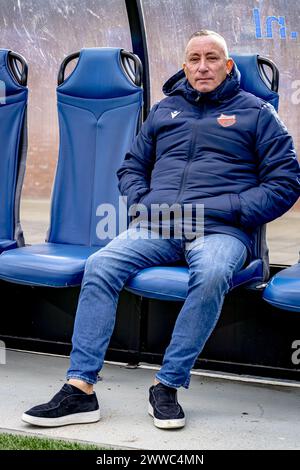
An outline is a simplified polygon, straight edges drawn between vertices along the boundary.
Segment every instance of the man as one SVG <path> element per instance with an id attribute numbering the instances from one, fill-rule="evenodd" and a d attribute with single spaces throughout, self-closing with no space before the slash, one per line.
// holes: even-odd
<path id="1" fill-rule="evenodd" d="M 70 367 L 67 374 L 68 381 L 49 403 L 35 407 L 23 414 L 23 420 L 35 425 L 50 426 L 97 421 L 100 417 L 99 407 L 93 387 L 97 380 L 114 326 L 116 309 L 119 293 L 128 279 L 143 268 L 173 262 L 185 257 L 190 273 L 188 296 L 177 319 L 171 341 L 166 351 L 162 366 L 150 388 L 149 401 L 149 413 L 153 416 L 155 426 L 162 428 L 179 428 L 185 425 L 185 414 L 177 400 L 177 389 L 182 386 L 188 389 L 191 368 L 217 323 L 225 294 L 230 290 L 232 277 L 253 255 L 253 233 L 256 228 L 280 216 L 294 204 L 300 193 L 300 173 L 292 139 L 271 105 L 239 88 L 239 73 L 228 53 L 224 38 L 215 32 L 204 30 L 194 34 L 187 44 L 183 69 L 167 81 L 163 89 L 167 97 L 153 107 L 118 173 L 120 192 L 128 198 L 129 205 L 143 203 L 147 209 L 153 204 L 204 204 L 204 238 L 197 237 L 187 246 L 186 238 L 136 237 L 137 227 L 124 232 L 87 260 L 75 322 Z M 148 228 L 140 229 L 147 235 Z"/>

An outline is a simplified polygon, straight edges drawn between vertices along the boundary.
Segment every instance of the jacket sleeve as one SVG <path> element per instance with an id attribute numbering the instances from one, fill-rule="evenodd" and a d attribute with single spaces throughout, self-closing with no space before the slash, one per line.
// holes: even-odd
<path id="1" fill-rule="evenodd" d="M 158 103 L 153 106 L 147 118 L 143 124 L 140 131 L 134 140 L 130 150 L 126 153 L 124 161 L 122 165 L 117 172 L 117 176 L 119 180 L 118 186 L 121 194 L 128 197 L 128 206 L 139 202 L 142 196 L 150 191 L 150 184 L 151 174 L 155 160 L 155 152 L 156 148 L 154 135 L 153 120 L 154 114 L 158 106 Z"/>
<path id="2" fill-rule="evenodd" d="M 240 223 L 242 227 L 249 228 L 254 228 L 271 221 L 279 217 L 292 207 L 300 195 L 300 169 L 292 139 L 287 130 L 272 105 L 268 103 L 264 103 L 258 117 L 256 136 L 256 152 L 258 160 L 258 167 L 259 185 L 242 192 L 239 195 L 240 207 Z"/>

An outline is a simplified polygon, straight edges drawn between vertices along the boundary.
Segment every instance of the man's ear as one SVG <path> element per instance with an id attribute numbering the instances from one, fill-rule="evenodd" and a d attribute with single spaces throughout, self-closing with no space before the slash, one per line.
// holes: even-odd
<path id="1" fill-rule="evenodd" d="M 183 70 L 185 74 L 185 76 L 187 76 L 186 69 L 186 65 L 184 62 L 182 65 Z"/>
<path id="2" fill-rule="evenodd" d="M 232 58 L 229 58 L 226 63 L 227 74 L 230 74 L 231 70 L 232 71 L 234 64 L 234 62 Z"/>

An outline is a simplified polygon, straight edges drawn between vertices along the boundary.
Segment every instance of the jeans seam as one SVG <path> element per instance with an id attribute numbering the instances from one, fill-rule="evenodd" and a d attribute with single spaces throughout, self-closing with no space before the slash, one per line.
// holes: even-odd
<path id="1" fill-rule="evenodd" d="M 244 245 L 244 249 L 242 253 L 238 259 L 236 263 L 235 268 L 236 270 L 236 266 L 237 266 L 244 255 L 246 252 L 246 254 L 247 255 L 247 248 Z M 235 275 L 235 270 L 234 270 L 231 275 L 230 279 L 229 280 L 229 289 L 233 288 L 232 287 L 232 282 L 234 273 Z M 246 255 L 246 259 L 245 259 L 244 263 L 246 262 L 247 256 Z M 238 269 L 241 270 L 243 266 L 242 266 Z"/>

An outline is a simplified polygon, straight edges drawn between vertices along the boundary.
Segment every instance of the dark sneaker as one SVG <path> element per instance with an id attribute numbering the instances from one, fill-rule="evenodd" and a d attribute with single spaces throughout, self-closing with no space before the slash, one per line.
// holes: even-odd
<path id="1" fill-rule="evenodd" d="M 100 419 L 100 413 L 98 401 L 95 392 L 89 395 L 72 385 L 66 383 L 58 393 L 47 403 L 36 406 L 22 414 L 22 420 L 28 423 L 35 425 L 47 427 L 96 422 Z"/>
<path id="2" fill-rule="evenodd" d="M 154 425 L 159 428 L 168 429 L 185 427 L 185 416 L 182 408 L 177 401 L 177 390 L 159 383 L 159 384 L 151 386 L 149 390 L 149 403 L 148 412 L 154 419 Z"/>

